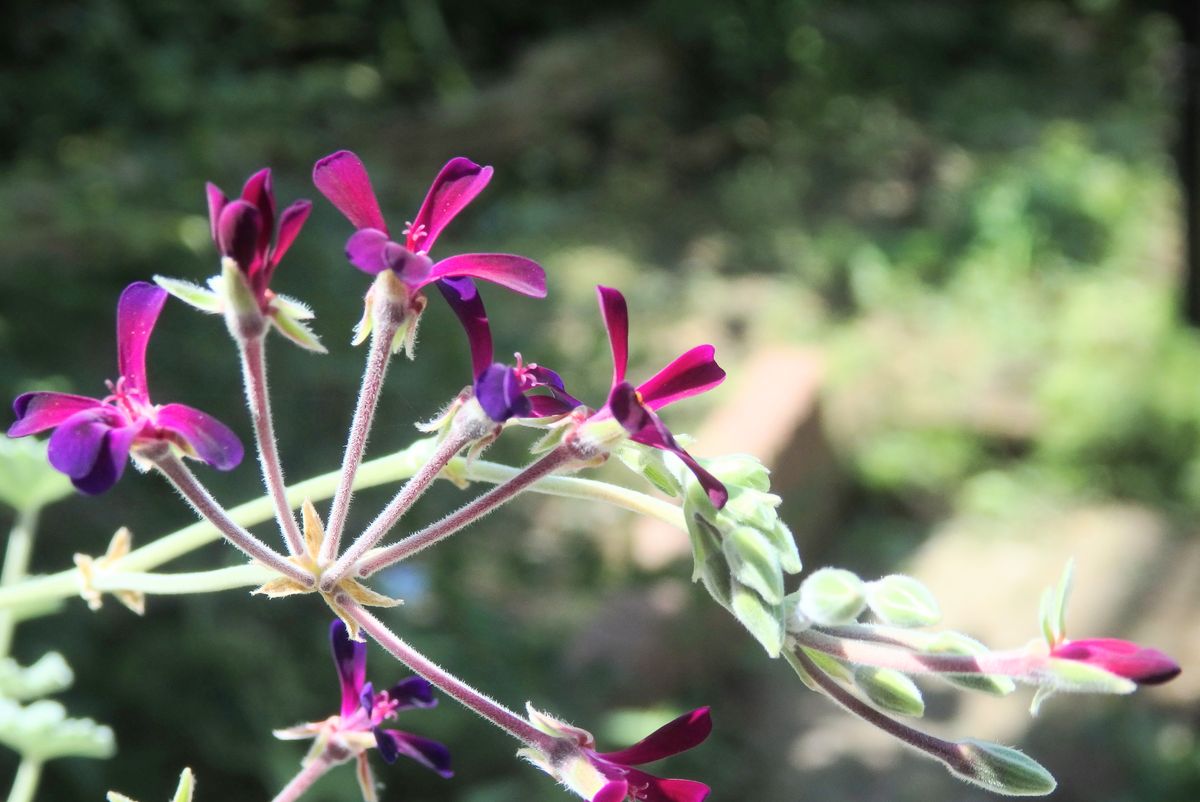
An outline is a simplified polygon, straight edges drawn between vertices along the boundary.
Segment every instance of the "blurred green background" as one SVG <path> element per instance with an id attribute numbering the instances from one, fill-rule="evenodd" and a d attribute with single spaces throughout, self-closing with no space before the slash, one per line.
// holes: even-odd
<path id="1" fill-rule="evenodd" d="M 692 343 L 711 340 L 732 377 L 724 388 L 667 414 L 676 431 L 703 432 L 698 454 L 748 448 L 771 462 L 808 566 L 837 563 L 871 576 L 910 570 L 938 590 L 949 623 L 1006 648 L 1035 635 L 1036 590 L 1054 581 L 1069 553 L 1080 559 L 1073 634 L 1147 638 L 1186 666 L 1178 683 L 1125 699 L 1058 700 L 1031 723 L 1024 696 L 988 703 L 935 694 L 928 713 L 937 732 L 1022 744 L 1060 777 L 1059 800 L 1193 800 L 1200 795 L 1197 589 L 1200 585 L 1200 341 L 1179 321 L 1183 228 L 1172 149 L 1182 53 L 1178 26 L 1162 8 L 1133 0 L 1015 0 L 999 3 L 782 0 L 512 3 L 498 0 L 45 2 L 10 0 L 0 41 L 0 396 L 38 388 L 98 394 L 114 372 L 113 313 L 121 286 L 157 273 L 200 281 L 215 272 L 202 184 L 211 179 L 231 194 L 259 166 L 273 166 L 280 203 L 311 196 L 316 211 L 274 280 L 276 289 L 312 303 L 330 355 L 316 358 L 273 339 L 272 380 L 285 468 L 296 479 L 332 469 L 338 461 L 364 355 L 347 344 L 368 281 L 340 256 L 350 226 L 310 187 L 311 162 L 334 149 L 353 148 L 367 163 L 389 220 L 411 219 L 436 168 L 458 153 L 496 167 L 494 183 L 442 239 L 442 251 L 503 250 L 535 257 L 548 269 L 552 299 L 541 303 L 485 289 L 499 349 L 559 367 L 577 396 L 600 403 L 610 368 L 591 286 L 612 283 L 631 297 L 635 376 L 643 376 Z M 666 773 L 710 782 L 716 800 L 974 800 L 986 798 L 813 697 L 706 598 L 671 536 L 604 508 L 527 499 L 382 580 L 409 603 L 386 617 L 416 645 L 513 707 L 527 700 L 594 730 L 613 749 L 688 707 L 713 704 L 717 731 L 704 746 L 667 764 Z M 143 800 L 165 798 L 183 764 L 197 769 L 200 800 L 266 800 L 295 772 L 304 747 L 271 739 L 269 730 L 335 713 L 337 689 L 318 600 L 264 601 L 236 592 L 198 598 L 152 598 L 142 621 L 111 602 L 95 615 L 80 601 L 18 632 L 16 655 L 27 663 L 48 649 L 62 650 L 79 675 L 67 706 L 116 728 L 117 759 L 50 763 L 39 800 L 97 800 L 111 787 Z M 448 783 L 408 763 L 379 769 L 385 800 L 479 802 L 565 799 L 546 777 L 513 761 L 514 743 L 451 704 L 398 722 L 452 746 L 459 774 Z M 150 347 L 154 397 L 197 405 L 235 426 L 249 442 L 233 352 L 219 321 L 172 303 Z M 121 524 L 141 543 L 191 520 L 160 481 L 131 475 L 101 501 L 74 498 L 45 512 L 34 570 L 64 569 L 76 551 L 98 554 Z M 403 445 L 469 377 L 464 337 L 435 297 L 422 326 L 418 361 L 394 369 L 369 451 L 376 456 Z M 235 504 L 260 492 L 251 463 L 228 475 L 203 474 L 218 497 Z M 463 491 L 439 486 L 412 514 L 414 528 L 462 501 Z M 349 767 L 316 786 L 313 801 L 357 799 Z M 214 545 L 170 568 L 232 564 L 231 549 Z M 358 495 L 350 524 L 364 524 L 388 497 L 386 489 Z M 403 672 L 373 649 L 369 677 L 386 684 Z M 518 462 L 529 438 L 513 432 L 492 456 Z"/>

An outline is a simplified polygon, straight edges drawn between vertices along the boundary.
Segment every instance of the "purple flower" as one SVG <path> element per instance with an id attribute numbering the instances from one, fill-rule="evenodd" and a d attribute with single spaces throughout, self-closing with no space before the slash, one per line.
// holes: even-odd
<path id="1" fill-rule="evenodd" d="M 436 177 L 414 220 L 406 224 L 400 242 L 393 240 L 383 217 L 367 173 L 360 159 L 351 151 L 339 151 L 317 161 L 313 171 L 313 183 L 358 230 L 347 242 L 346 255 L 353 266 L 372 275 L 391 269 L 413 296 L 430 283 L 437 283 L 445 295 L 447 282 L 455 278 L 458 293 L 473 291 L 473 279 L 484 279 L 529 296 L 544 297 L 546 293 L 544 270 L 532 260 L 509 254 L 462 254 L 434 262 L 428 254 L 444 227 L 482 191 L 492 176 L 492 167 L 482 167 L 463 157 L 451 159 Z M 464 322 L 470 336 L 473 330 Z"/>
<path id="2" fill-rule="evenodd" d="M 56 392 L 31 392 L 17 397 L 13 404 L 17 419 L 7 432 L 10 437 L 21 437 L 56 427 L 49 441 L 48 454 L 51 465 L 68 476 L 76 488 L 87 494 L 98 494 L 108 489 L 122 476 L 131 448 L 140 443 L 164 442 L 180 448 L 186 456 L 197 458 L 223 471 L 238 466 L 244 453 L 238 438 L 227 427 L 203 412 L 181 404 L 154 405 L 149 398 L 145 367 L 145 354 L 148 340 L 168 294 L 154 285 L 138 281 L 125 289 L 119 299 L 117 316 L 118 380 L 108 383 L 110 393 L 103 400 Z"/>
<path id="3" fill-rule="evenodd" d="M 677 358 L 649 379 L 636 387 L 625 380 L 628 357 L 628 311 L 624 297 L 615 289 L 599 286 L 597 290 L 614 362 L 612 386 L 605 406 L 590 419 L 596 421 L 613 418 L 622 426 L 633 441 L 671 452 L 681 459 L 696 477 L 712 502 L 719 510 L 728 500 L 728 492 L 722 483 L 705 469 L 686 451 L 678 443 L 656 414 L 657 410 L 674 402 L 702 393 L 719 385 L 726 375 L 713 358 L 715 350 L 711 345 L 697 346 Z"/>
<path id="4" fill-rule="evenodd" d="M 311 210 L 311 201 L 299 199 L 287 207 L 278 218 L 278 233 L 272 246 L 276 225 L 276 209 L 270 169 L 264 168 L 250 177 L 244 185 L 240 198 L 230 202 L 216 184 L 206 183 L 211 233 L 221 255 L 233 260 L 245 276 L 262 312 L 268 313 L 272 294 L 268 286 L 275 269 L 298 235 Z"/>
<path id="5" fill-rule="evenodd" d="M 317 737 L 335 745 L 343 752 L 357 757 L 359 764 L 359 778 L 365 792 L 375 787 L 366 758 L 366 752 L 373 747 L 377 748 L 385 761 L 391 765 L 402 754 L 447 778 L 453 775 L 449 750 L 439 742 L 399 730 L 383 728 L 382 723 L 404 710 L 437 706 L 431 686 L 426 680 L 415 676 L 401 681 L 386 691 L 376 692 L 371 683 L 365 681 L 367 647 L 365 643 L 351 640 L 345 624 L 340 620 L 334 620 L 330 628 L 331 647 L 341 687 L 340 713 L 328 719 L 276 732 L 277 737 L 288 739 Z"/>
<path id="6" fill-rule="evenodd" d="M 1074 661 L 1092 665 L 1141 685 L 1149 685 L 1165 683 L 1181 673 L 1181 667 L 1167 655 L 1156 649 L 1141 646 L 1133 642 L 1110 638 L 1097 638 L 1062 642 L 1052 648 L 1049 657 Z"/>

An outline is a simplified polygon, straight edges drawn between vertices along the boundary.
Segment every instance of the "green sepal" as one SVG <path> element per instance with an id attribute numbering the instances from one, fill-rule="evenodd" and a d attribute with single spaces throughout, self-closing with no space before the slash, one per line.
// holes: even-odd
<path id="1" fill-rule="evenodd" d="M 1011 796 L 1045 796 L 1054 791 L 1057 784 L 1051 773 L 1030 757 L 1015 749 L 988 742 L 967 739 L 956 744 L 962 756 L 968 763 L 968 767 L 959 767 L 946 763 L 950 772 L 961 779 L 999 794 Z"/>
<path id="2" fill-rule="evenodd" d="M 51 467 L 47 458 L 47 447 L 45 443 L 31 438 L 5 438 L 0 438 L 0 500 L 19 511 L 31 512 L 73 494 L 73 489 L 68 477 Z"/>
<path id="3" fill-rule="evenodd" d="M 854 675 L 852 669 L 842 661 L 826 653 L 801 646 L 807 658 L 826 674 L 843 682 L 853 682 Z"/>
<path id="4" fill-rule="evenodd" d="M 937 623 L 941 617 L 940 609 L 935 597 L 923 583 L 907 575 L 893 574 L 867 584 L 867 604 L 873 613 L 884 623 L 903 628 L 929 626 Z"/>
<path id="5" fill-rule="evenodd" d="M 193 773 L 190 768 L 185 768 L 181 774 L 172 802 L 192 802 L 195 782 Z M 107 802 L 136 802 L 129 797 L 116 791 L 108 791 L 106 795 Z"/>
<path id="6" fill-rule="evenodd" d="M 778 555 L 772 543 L 757 530 L 741 525 L 725 536 L 723 543 L 723 550 L 734 578 L 755 590 L 768 604 L 777 605 L 782 604 L 784 593 L 784 583 Z"/>
<path id="7" fill-rule="evenodd" d="M 25 707 L 6 699 L 0 699 L 0 742 L 27 758 L 42 761 L 62 757 L 109 758 L 115 753 L 115 741 L 112 730 L 89 719 L 68 718 L 64 707 L 56 701 L 40 700 Z"/>
<path id="8" fill-rule="evenodd" d="M 1070 559 L 1066 564 L 1062 575 L 1058 584 L 1048 589 L 1043 593 L 1039 610 L 1040 626 L 1047 643 L 1053 648 L 1066 638 L 1066 607 L 1073 584 L 1074 560 Z"/>
<path id="9" fill-rule="evenodd" d="M 931 636 L 924 647 L 926 651 L 939 654 L 966 655 L 975 656 L 988 654 L 990 651 L 986 645 L 964 634 L 952 631 L 943 631 Z M 1015 682 L 1007 676 L 968 673 L 964 674 L 954 674 L 938 673 L 936 676 L 959 687 L 984 692 L 998 696 L 1004 696 L 1013 692 L 1016 688 Z"/>
<path id="10" fill-rule="evenodd" d="M 185 280 L 156 275 L 152 278 L 156 284 L 177 299 L 190 306 L 203 312 L 211 314 L 220 314 L 222 310 L 222 305 L 220 297 L 215 291 Z"/>
<path id="11" fill-rule="evenodd" d="M 1137 686 L 1132 680 L 1111 673 L 1103 668 L 1078 661 L 1054 658 L 1049 658 L 1040 665 L 1028 679 L 1043 687 L 1048 687 L 1058 692 L 1107 694 L 1124 695 L 1134 692 Z"/>
<path id="12" fill-rule="evenodd" d="M 775 658 L 779 656 L 783 645 L 784 631 L 781 608 L 767 603 L 752 589 L 734 580 L 732 584 L 731 602 L 730 609 L 742 625 L 759 641 L 770 657 Z"/>
<path id="13" fill-rule="evenodd" d="M 324 354 L 328 351 L 321 343 L 318 336 L 312 331 L 306 323 L 302 322 L 305 318 L 298 317 L 276 306 L 273 300 L 269 319 L 279 333 L 302 348 L 317 353 Z M 312 318 L 311 311 L 307 317 Z"/>
<path id="14" fill-rule="evenodd" d="M 836 568 L 822 568 L 809 575 L 801 584 L 799 594 L 799 611 L 804 617 L 821 625 L 832 626 L 850 623 L 856 620 L 866 607 L 866 586 L 860 578 L 849 570 Z"/>
<path id="15" fill-rule="evenodd" d="M 74 677 L 71 669 L 61 654 L 53 651 L 45 654 L 30 666 L 22 668 L 11 658 L 0 659 L 0 696 L 16 701 L 27 701 L 65 690 L 72 684 Z"/>
<path id="16" fill-rule="evenodd" d="M 919 688 L 910 677 L 893 669 L 868 666 L 859 666 L 854 669 L 853 680 L 856 686 L 878 707 L 887 711 L 910 717 L 922 717 L 925 709 L 923 697 Z"/>

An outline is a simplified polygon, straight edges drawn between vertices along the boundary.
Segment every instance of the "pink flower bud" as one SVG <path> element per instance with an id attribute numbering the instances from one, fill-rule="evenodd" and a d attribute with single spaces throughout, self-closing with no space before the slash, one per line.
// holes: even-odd
<path id="1" fill-rule="evenodd" d="M 1063 642 L 1051 650 L 1050 657 L 1076 661 L 1101 668 L 1115 675 L 1126 678 L 1142 685 L 1159 684 L 1169 681 L 1181 673 L 1181 667 L 1167 655 L 1156 649 L 1144 647 L 1130 641 L 1108 638 L 1098 638 Z"/>

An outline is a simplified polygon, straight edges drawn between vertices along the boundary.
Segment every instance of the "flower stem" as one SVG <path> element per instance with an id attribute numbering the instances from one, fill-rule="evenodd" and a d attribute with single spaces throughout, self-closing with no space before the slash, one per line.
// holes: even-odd
<path id="1" fill-rule="evenodd" d="M 344 453 L 339 481 L 333 498 L 319 560 L 326 564 L 338 555 L 341 535 L 348 514 L 356 472 L 360 465 L 392 352 L 392 344 L 402 320 L 402 313 L 390 304 L 381 303 L 374 306 L 376 316 L 361 386 Z"/>
<path id="2" fill-rule="evenodd" d="M 908 674 L 979 674 L 998 675 L 1019 678 L 1027 675 L 1033 667 L 1030 655 L 1022 650 L 971 655 L 918 651 L 877 642 L 835 636 L 816 629 L 807 629 L 791 635 L 801 645 L 852 663 L 896 670 Z"/>
<path id="3" fill-rule="evenodd" d="M 338 594 L 337 601 L 353 619 L 395 658 L 455 700 L 527 745 L 548 754 L 552 752 L 557 740 L 535 728 L 524 718 L 465 683 L 435 664 L 389 630 L 383 623 L 344 594 Z"/>
<path id="4" fill-rule="evenodd" d="M 0 572 L 0 587 L 15 585 L 26 576 L 32 552 L 32 547 L 39 509 L 35 507 L 19 511 L 7 541 L 3 566 Z M 6 656 L 10 650 L 13 634 L 18 618 L 14 613 L 0 610 L 0 658 Z"/>
<path id="5" fill-rule="evenodd" d="M 352 569 L 368 550 L 372 549 L 399 521 L 404 514 L 421 496 L 458 452 L 473 439 L 472 433 L 453 427 L 446 439 L 442 441 L 426 463 L 405 483 L 388 505 L 367 528 L 322 576 L 321 585 L 323 590 L 329 591 Z"/>
<path id="6" fill-rule="evenodd" d="M 229 514 L 211 495 L 190 470 L 168 447 L 158 453 L 152 454 L 143 452 L 185 498 L 197 513 L 214 525 L 229 542 L 249 557 L 281 574 L 309 587 L 314 584 L 314 579 L 308 572 L 288 561 L 230 518 Z"/>
<path id="7" fill-rule="evenodd" d="M 303 539 L 296 520 L 287 501 L 286 488 L 273 427 L 273 419 L 267 381 L 265 345 L 265 333 L 258 336 L 237 340 L 247 401 L 254 428 L 256 442 L 263 479 L 274 506 L 275 516 L 291 555 L 303 554 Z"/>
<path id="8" fill-rule="evenodd" d="M 40 760 L 24 756 L 19 765 L 8 798 L 8 802 L 32 802 L 40 780 L 43 762 Z"/>
<path id="9" fill-rule="evenodd" d="M 306 763 L 302 768 L 274 798 L 271 802 L 293 802 L 304 794 L 313 784 L 336 764 L 323 753 Z"/>
<path id="10" fill-rule="evenodd" d="M 357 566 L 357 574 L 365 578 L 386 567 L 401 561 L 451 535 L 510 500 L 535 482 L 563 466 L 570 464 L 575 459 L 570 449 L 559 447 L 549 452 L 504 482 L 440 520 L 388 547 L 367 554 Z"/>

